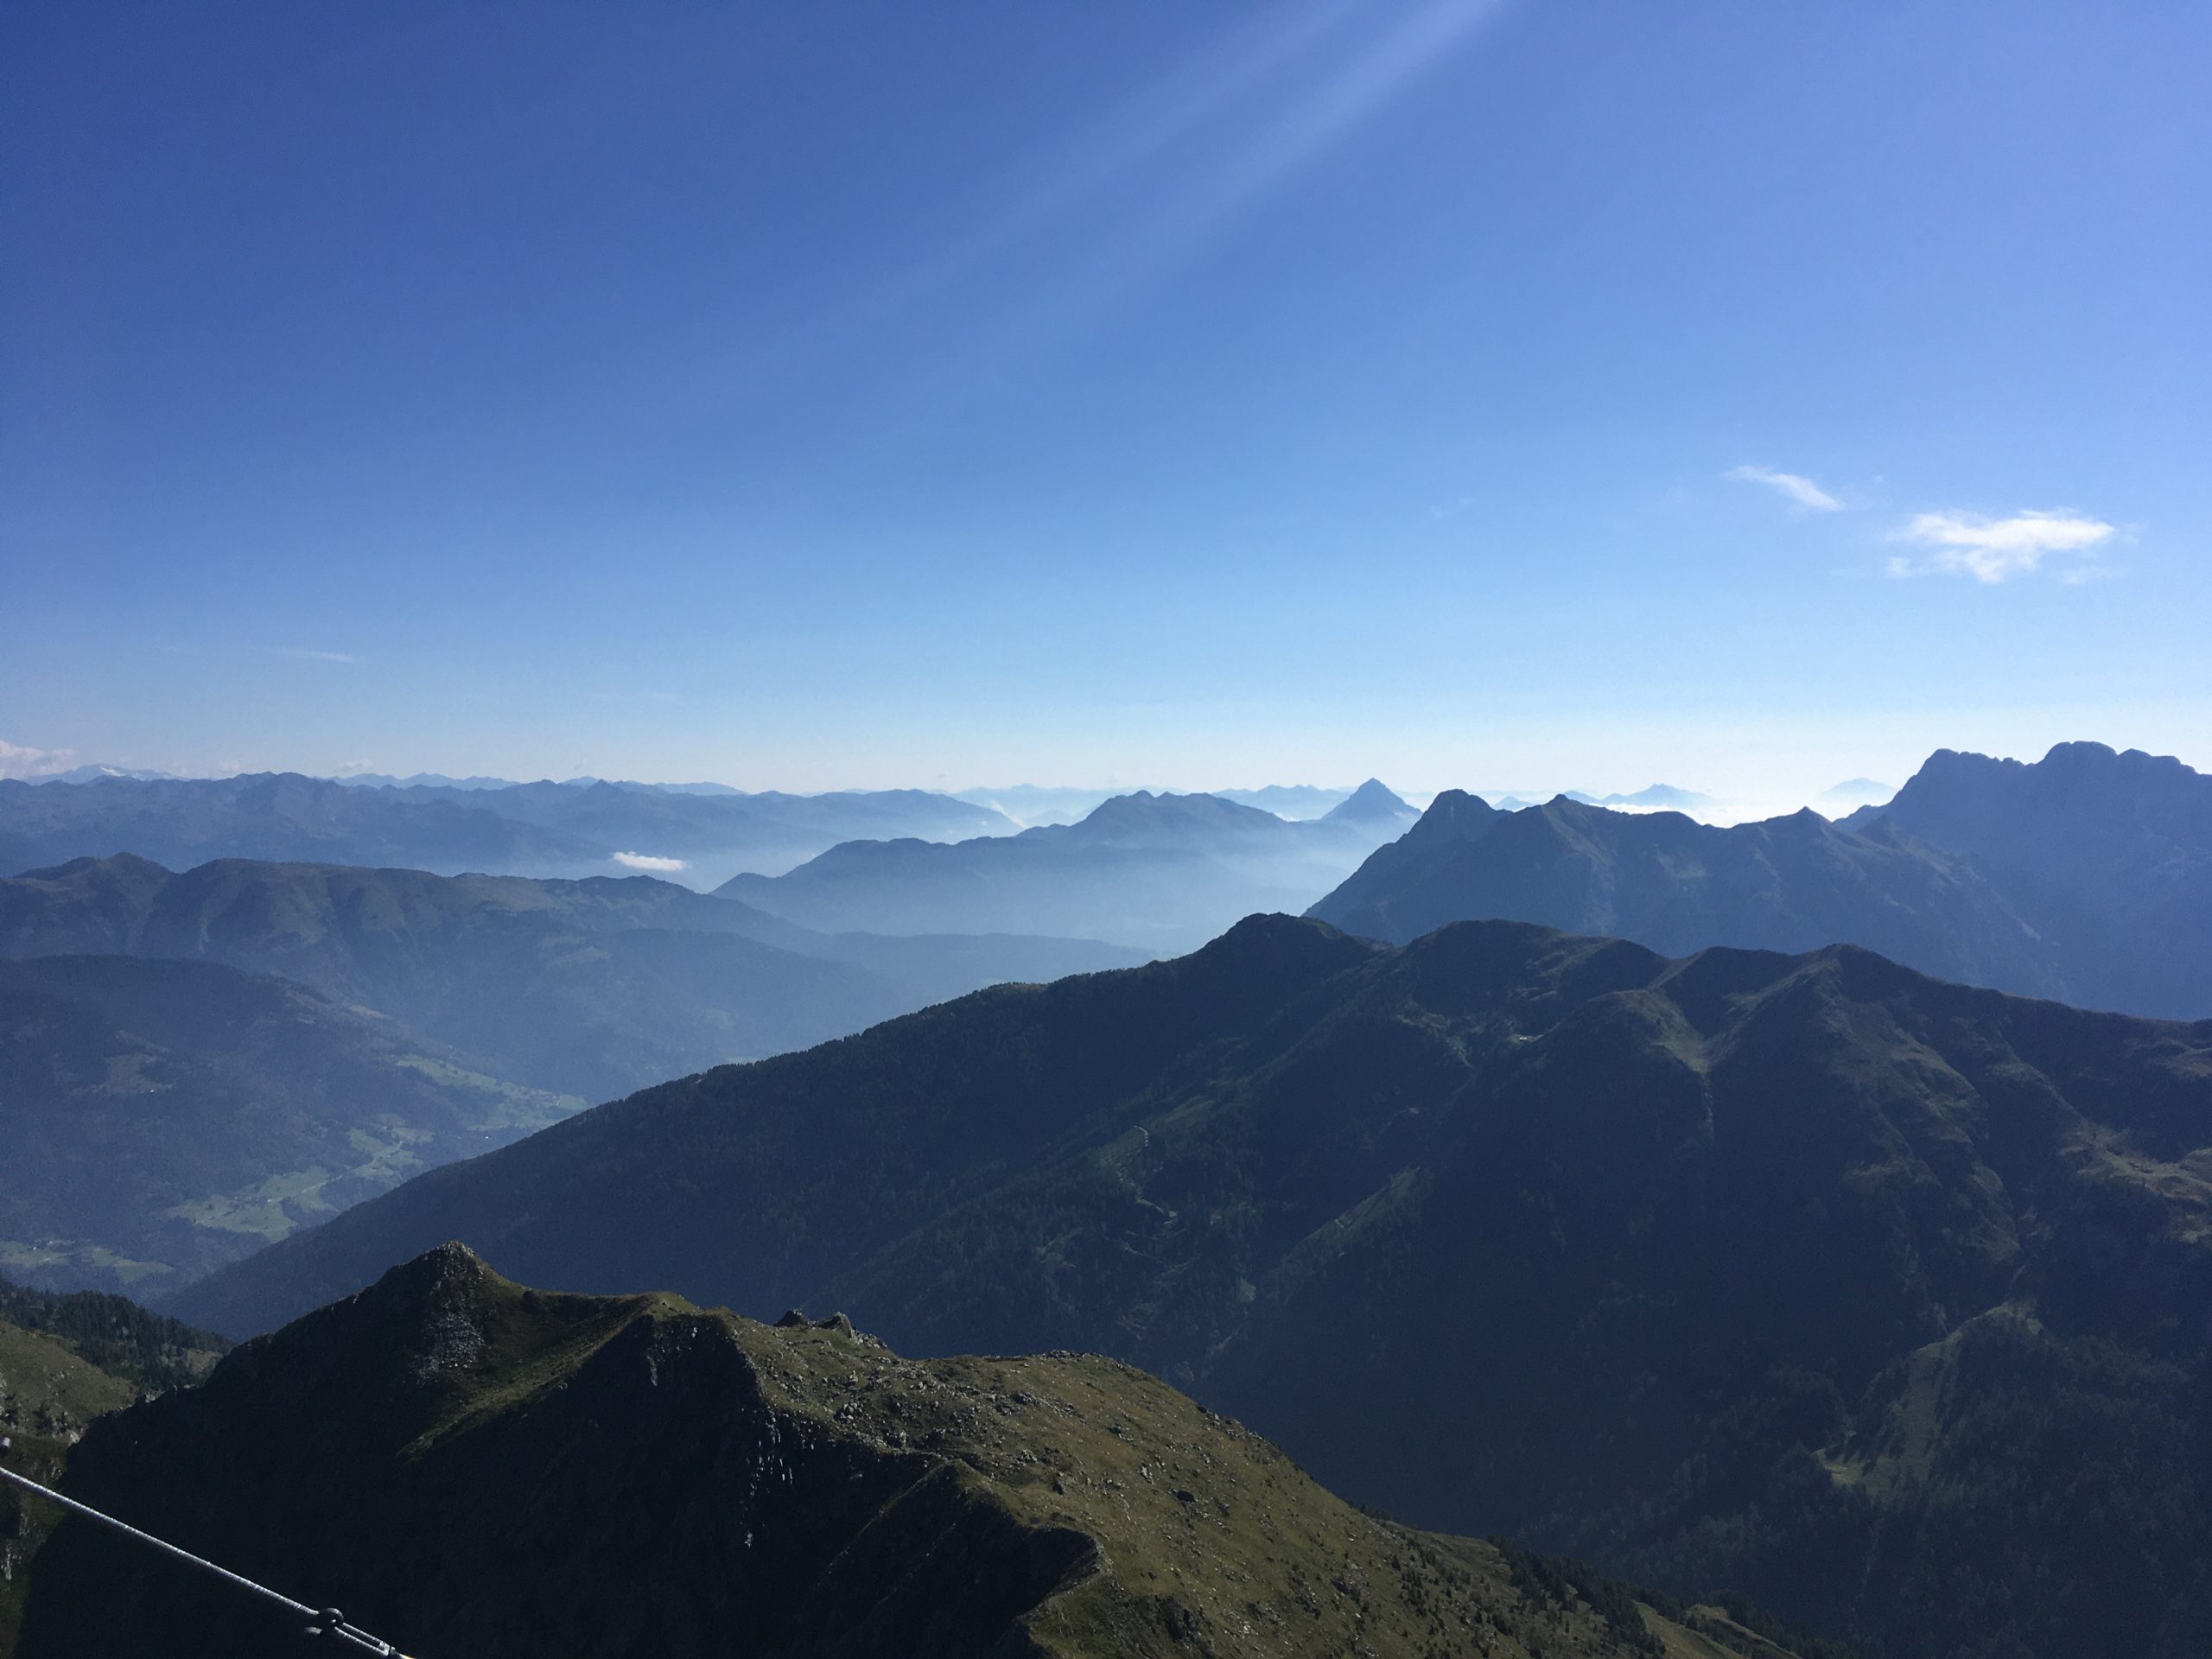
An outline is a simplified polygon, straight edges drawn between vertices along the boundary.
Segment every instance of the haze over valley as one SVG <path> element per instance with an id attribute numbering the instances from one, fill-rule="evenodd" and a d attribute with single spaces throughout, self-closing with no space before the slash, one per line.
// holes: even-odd
<path id="1" fill-rule="evenodd" d="M 2183 6 L 1564 6 L 1529 0 L 1278 0 L 1263 7 L 382 5 L 0 7 L 0 1656 L 488 1659 L 2203 1659 L 2212 1649 L 2212 9 Z"/>

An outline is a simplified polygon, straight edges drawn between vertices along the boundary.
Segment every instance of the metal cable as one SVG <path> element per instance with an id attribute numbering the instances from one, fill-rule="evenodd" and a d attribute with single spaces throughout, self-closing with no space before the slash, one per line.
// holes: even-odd
<path id="1" fill-rule="evenodd" d="M 277 1605 L 304 1621 L 306 1635 L 326 1636 L 389 1659 L 407 1659 L 395 1647 L 346 1623 L 337 1609 L 315 1609 L 105 1514 L 1 1465 L 0 1478 L 77 1514 L 144 1544 L 165 1554 Z M 0 1437 L 0 1454 L 10 1450 L 10 1440 Z"/>

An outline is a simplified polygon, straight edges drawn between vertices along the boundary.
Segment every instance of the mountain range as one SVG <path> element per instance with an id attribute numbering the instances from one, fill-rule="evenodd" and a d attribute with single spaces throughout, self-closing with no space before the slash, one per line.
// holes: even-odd
<path id="1" fill-rule="evenodd" d="M 1716 804 L 1713 797 L 1666 784 L 1656 784 L 1632 793 L 1613 793 L 1602 797 L 1593 797 L 1581 791 L 1566 791 L 1566 798 L 1596 806 L 1661 809 L 1688 811 Z"/>
<path id="2" fill-rule="evenodd" d="M 1870 834 L 1884 825 L 1972 862 L 2045 941 L 2071 1000 L 2142 1012 L 2190 1017 L 2212 1012 L 2212 779 L 2175 760 L 2088 742 L 2057 745 L 2037 764 L 1940 750 L 1887 804 L 1855 812 L 1844 824 Z"/>
<path id="3" fill-rule="evenodd" d="M 175 1310 L 236 1334 L 272 1327 L 446 1237 L 466 1237 L 536 1281 L 592 1292 L 657 1282 L 739 1308 L 833 1305 L 912 1352 L 1090 1348 L 1141 1364 L 1274 1437 L 1326 1483 L 1426 1527 L 1511 1533 L 1678 1592 L 1723 1583 L 1885 1659 L 2094 1651 L 2179 1656 L 2212 1643 L 2212 1030 L 2072 1009 L 1933 981 L 1853 946 L 1793 956 L 1717 948 L 1685 958 L 1512 923 L 1459 924 L 1392 949 L 1284 917 L 1251 918 L 1194 956 L 1125 972 L 987 991 L 808 1052 L 670 1083 L 410 1183 L 183 1290 Z"/>
<path id="4" fill-rule="evenodd" d="M 1501 813 L 1464 791 L 1445 791 L 1402 839 L 1381 849 L 1307 913 L 1357 935 L 1402 944 L 1455 920 L 1498 918 L 1629 938 L 1678 955 L 1715 944 L 1796 951 L 1846 939 L 1948 977 L 2056 995 L 2064 985 L 2037 936 L 1975 869 L 1886 829 L 1844 830 L 1808 810 L 1789 817 L 1728 827 L 1707 826 L 1678 813 L 1624 813 L 1560 798 L 1541 805 Z"/>
<path id="5" fill-rule="evenodd" d="M 443 874 L 471 872 L 573 877 L 614 873 L 626 858 L 706 887 L 739 870 L 782 871 L 842 841 L 866 836 L 949 837 L 1010 833 L 1015 825 L 991 810 L 923 791 L 894 791 L 805 796 L 776 793 L 709 795 L 591 780 L 515 785 L 485 779 L 365 785 L 284 772 L 212 779 L 145 779 L 111 775 L 72 784 L 0 780 L 0 873 L 124 852 L 174 866 L 229 858 L 407 867 Z"/>
<path id="6" fill-rule="evenodd" d="M 1425 1535 L 1354 1510 L 1317 1486 L 1273 1445 L 1125 1365 L 1089 1355 L 906 1361 L 841 1318 L 763 1325 L 662 1294 L 598 1298 L 525 1291 L 449 1244 L 225 1361 L 203 1386 L 100 1419 L 68 1463 L 70 1492 L 265 1582 L 342 1607 L 348 1621 L 420 1651 L 503 1659 L 548 1653 L 880 1659 L 1262 1654 L 1790 1659 L 1790 1650 L 1715 1607 L 1685 1607 L 1507 1545 Z M 240 1593 L 79 1521 L 66 1521 L 33 1566 L 22 1658 L 284 1651 L 298 1632 Z"/>
<path id="7" fill-rule="evenodd" d="M 1377 781 L 1370 780 L 1318 820 L 1295 823 L 1216 795 L 1129 794 L 1105 801 L 1073 825 L 1044 825 L 1014 835 L 944 844 L 912 840 L 853 842 L 836 847 L 782 876 L 740 875 L 715 891 L 807 926 L 833 931 L 858 927 L 893 933 L 996 930 L 1097 938 L 1156 952 L 1195 948 L 1246 913 L 1305 906 L 1414 821 L 1414 811 Z"/>
<path id="8" fill-rule="evenodd" d="M 151 769 L 122 767 L 101 764 L 85 764 L 54 772 L 40 772 L 20 780 L 31 785 L 87 783 L 111 778 L 146 780 L 171 779 L 175 775 Z"/>
<path id="9" fill-rule="evenodd" d="M 1794 950 L 1850 941 L 1943 977 L 2151 1015 L 2193 1018 L 2212 1011 L 2212 780 L 2172 760 L 2069 743 L 2033 765 L 1939 752 L 1890 804 L 1832 823 L 1814 812 L 1721 829 L 1671 813 L 1620 813 L 1563 798 L 1504 813 L 1462 791 L 1446 791 L 1399 841 L 1382 848 L 1307 913 L 1360 935 L 1401 943 L 1452 920 L 1498 918 L 1622 937 L 1675 954 L 1715 944 Z"/>
<path id="10" fill-rule="evenodd" d="M 126 854 L 0 880 L 0 1268 L 41 1286 L 155 1291 L 205 1272 L 426 1168 L 505 1144 L 585 1105 L 671 1076 L 807 1046 L 1001 980 L 1043 980 L 1141 961 L 1141 954 L 1091 942 L 985 935 L 899 938 L 818 935 L 741 906 L 643 876 L 568 882 L 221 860 L 179 874 Z"/>
<path id="11" fill-rule="evenodd" d="M 1045 979 L 1138 961 L 1139 954 L 1088 941 L 997 936 L 944 938 L 817 934 L 731 901 L 644 876 L 568 881 L 223 860 L 175 874 L 149 861 L 90 858 L 0 882 L 0 958 L 95 953 L 207 960 L 296 982 L 340 1002 L 369 1007 L 492 1077 L 534 1089 L 600 1100 L 675 1074 L 801 1047 L 996 981 Z"/>

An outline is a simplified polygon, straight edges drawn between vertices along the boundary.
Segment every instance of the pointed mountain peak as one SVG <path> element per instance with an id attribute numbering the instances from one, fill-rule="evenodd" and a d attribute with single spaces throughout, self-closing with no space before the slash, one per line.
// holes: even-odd
<path id="1" fill-rule="evenodd" d="M 1409 804 L 1375 778 L 1369 779 L 1325 817 L 1327 821 L 1346 822 L 1370 821 L 1379 818 L 1408 819 L 1416 815 Z"/>

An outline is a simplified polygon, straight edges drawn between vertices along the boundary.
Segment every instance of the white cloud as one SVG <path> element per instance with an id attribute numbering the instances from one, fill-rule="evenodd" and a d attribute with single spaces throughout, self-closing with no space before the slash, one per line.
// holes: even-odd
<path id="1" fill-rule="evenodd" d="M 625 851 L 618 851 L 613 855 L 614 861 L 628 868 L 655 873 L 673 874 L 688 868 L 687 861 L 677 858 L 651 855 Z"/>
<path id="2" fill-rule="evenodd" d="M 1805 476 L 1748 464 L 1732 468 L 1722 476 L 1732 480 L 1758 483 L 1775 490 L 1799 506 L 1814 512 L 1841 512 L 1845 504 Z"/>
<path id="3" fill-rule="evenodd" d="M 2050 554 L 2074 555 L 2081 561 L 2064 572 L 2063 579 L 2073 584 L 2090 579 L 2095 549 L 2116 533 L 2114 525 L 2066 510 L 2029 511 L 1996 520 L 1957 511 L 1917 513 L 1895 537 L 1931 550 L 1923 559 L 1892 556 L 1886 566 L 1891 575 L 1907 576 L 1932 572 L 1967 575 L 1986 585 L 2036 571 Z"/>
<path id="4" fill-rule="evenodd" d="M 344 664 L 356 664 L 364 659 L 352 653 L 301 647 L 270 647 L 273 654 L 290 659 Z"/>
<path id="5" fill-rule="evenodd" d="M 0 739 L 0 778 L 25 779 L 48 775 L 69 770 L 75 763 L 74 751 L 65 749 L 50 751 L 15 744 Z"/>

